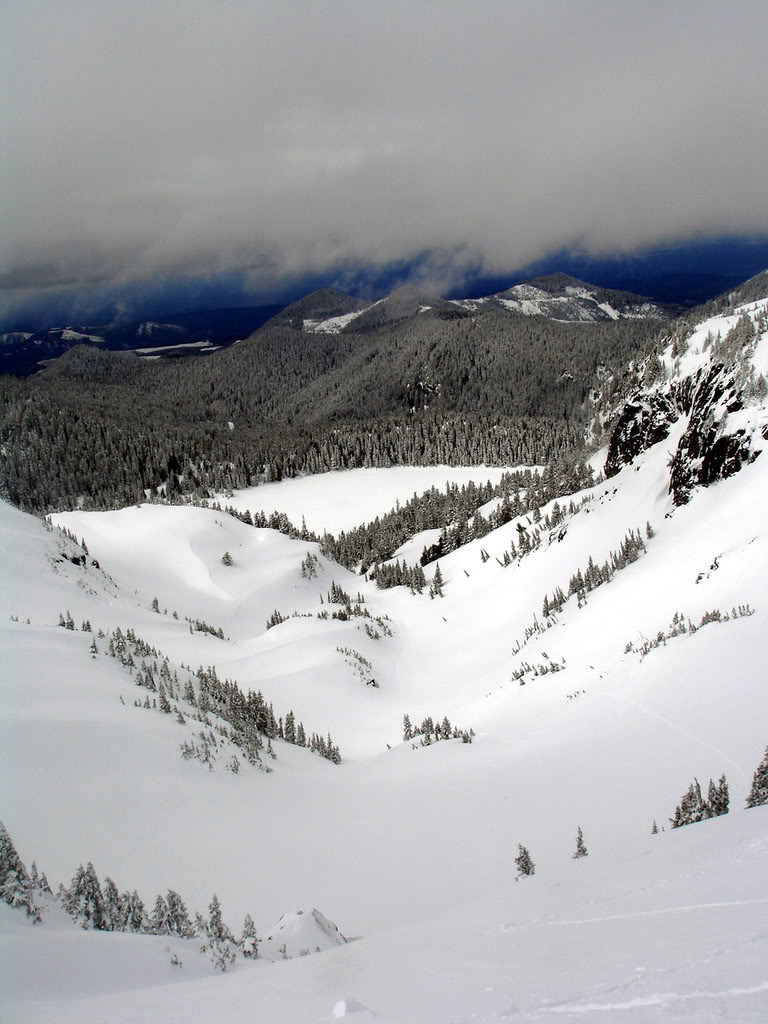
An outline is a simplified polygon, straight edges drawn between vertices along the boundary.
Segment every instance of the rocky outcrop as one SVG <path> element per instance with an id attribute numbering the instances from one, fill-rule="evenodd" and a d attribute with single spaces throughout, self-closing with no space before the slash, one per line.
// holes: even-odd
<path id="1" fill-rule="evenodd" d="M 752 435 L 742 428 L 728 431 L 728 414 L 742 410 L 744 403 L 735 368 L 716 365 L 710 367 L 690 391 L 690 401 L 686 410 L 689 415 L 688 426 L 679 443 L 670 467 L 670 492 L 676 505 L 687 503 L 695 486 L 704 486 L 733 475 L 746 463 L 753 460 L 758 453 L 752 451 Z"/>
<path id="2" fill-rule="evenodd" d="M 672 424 L 678 419 L 680 412 L 673 395 L 656 390 L 636 393 L 628 400 L 621 414 L 611 437 L 604 471 L 606 477 L 610 478 L 618 473 L 623 467 L 632 463 L 636 457 L 653 445 L 665 439 L 668 435 Z"/>
<path id="3" fill-rule="evenodd" d="M 696 486 L 705 486 L 733 475 L 760 453 L 752 448 L 753 435 L 743 428 L 729 429 L 729 415 L 744 408 L 744 378 L 737 365 L 716 364 L 705 368 L 697 374 L 663 387 L 635 393 L 626 403 L 611 437 L 605 467 L 605 477 L 612 477 L 651 446 L 666 438 L 673 423 L 682 415 L 688 415 L 688 424 L 670 464 L 670 492 L 676 505 L 687 504 Z"/>

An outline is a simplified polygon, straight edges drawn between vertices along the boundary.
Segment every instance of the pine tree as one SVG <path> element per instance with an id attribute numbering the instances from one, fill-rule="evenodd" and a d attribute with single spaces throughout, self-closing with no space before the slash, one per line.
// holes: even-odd
<path id="1" fill-rule="evenodd" d="M 170 933 L 168 908 L 165 900 L 162 896 L 158 894 L 150 921 L 150 927 L 153 934 L 162 935 Z"/>
<path id="2" fill-rule="evenodd" d="M 698 780 L 694 780 L 676 808 L 674 816 L 670 820 L 671 827 L 675 828 L 701 821 L 708 816 Z"/>
<path id="3" fill-rule="evenodd" d="M 103 896 L 99 882 L 93 864 L 89 862 L 85 870 L 81 864 L 72 879 L 69 889 L 64 891 L 63 907 L 83 929 L 107 930 L 107 921 Z"/>
<path id="4" fill-rule="evenodd" d="M 431 591 L 435 596 L 444 597 L 442 588 L 444 583 L 439 563 L 436 563 L 432 582 Z"/>
<path id="5" fill-rule="evenodd" d="M 245 959 L 256 959 L 258 956 L 258 946 L 260 941 L 258 938 L 254 923 L 250 914 L 246 914 L 243 924 L 239 946 Z"/>
<path id="6" fill-rule="evenodd" d="M 535 865 L 531 858 L 528 849 L 521 844 L 518 844 L 519 853 L 515 860 L 518 871 L 518 877 L 531 876 L 535 873 Z"/>
<path id="7" fill-rule="evenodd" d="M 656 822 L 654 818 L 652 825 L 651 834 L 654 835 L 658 834 L 659 830 Z"/>
<path id="8" fill-rule="evenodd" d="M 114 931 L 122 931 L 125 927 L 122 904 L 117 886 L 109 876 L 105 876 L 102 891 L 104 912 L 105 930 Z"/>
<path id="9" fill-rule="evenodd" d="M 4 881 L 9 872 L 13 872 L 22 877 L 28 877 L 27 871 L 4 824 L 0 821 L 0 884 Z"/>
<path id="10" fill-rule="evenodd" d="M 768 805 L 768 747 L 766 747 L 765 753 L 763 759 L 755 770 L 750 790 L 746 800 L 746 808 L 750 809 L 759 806 Z"/>
<path id="11" fill-rule="evenodd" d="M 724 773 L 717 784 L 710 780 L 709 786 L 707 803 L 710 817 L 719 816 L 728 813 L 729 807 L 729 792 L 727 783 Z"/>
<path id="12" fill-rule="evenodd" d="M 403 738 L 404 742 L 410 741 L 413 735 L 412 726 L 410 719 L 407 713 L 403 717 Z"/>
<path id="13" fill-rule="evenodd" d="M 209 908 L 209 915 L 205 930 L 206 939 L 201 947 L 201 952 L 208 952 L 215 968 L 223 972 L 227 970 L 228 965 L 234 962 L 236 945 L 233 935 L 223 921 L 220 904 L 217 896 L 214 892 Z"/>
<path id="14" fill-rule="evenodd" d="M 577 830 L 576 847 L 574 854 L 572 855 L 574 860 L 588 855 L 588 851 L 584 843 L 582 830 L 580 825 Z"/>
<path id="15" fill-rule="evenodd" d="M 283 737 L 286 742 L 295 743 L 296 741 L 295 718 L 294 713 L 291 709 L 286 716 L 283 731 Z"/>
<path id="16" fill-rule="evenodd" d="M 134 890 L 130 893 L 126 893 L 121 899 L 122 909 L 122 914 L 124 922 L 124 930 L 137 933 L 145 933 L 148 929 L 149 925 L 144 904 L 136 890 Z"/>
<path id="17" fill-rule="evenodd" d="M 233 565 L 233 560 L 231 554 L 226 550 L 222 556 L 221 560 L 223 564 L 228 567 Z"/>
<path id="18" fill-rule="evenodd" d="M 167 919 L 169 930 L 172 934 L 178 935 L 182 937 L 190 937 L 195 933 L 186 907 L 183 900 L 179 894 L 174 891 L 169 889 L 166 896 L 167 914 Z"/>
<path id="19" fill-rule="evenodd" d="M 164 713 L 170 714 L 172 709 L 169 700 L 168 700 L 164 686 L 162 682 L 160 682 L 158 688 L 158 703 L 160 711 Z"/>

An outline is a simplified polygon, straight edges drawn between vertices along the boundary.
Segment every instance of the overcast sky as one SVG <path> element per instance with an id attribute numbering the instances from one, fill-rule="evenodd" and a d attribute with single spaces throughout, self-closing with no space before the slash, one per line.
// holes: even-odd
<path id="1" fill-rule="evenodd" d="M 109 2 L 0 0 L 2 142 L 0 150 L 6 226 L 0 233 L 0 313 L 20 299 L 60 289 L 100 288 L 181 274 L 208 275 L 243 267 L 258 298 L 286 276 L 405 260 L 430 250 L 433 284 L 449 286 L 470 263 L 490 273 L 509 271 L 568 244 L 598 251 L 625 250 L 687 236 L 768 232 L 768 1 L 721 2 L 448 0 L 278 0 L 165 0 Z"/>

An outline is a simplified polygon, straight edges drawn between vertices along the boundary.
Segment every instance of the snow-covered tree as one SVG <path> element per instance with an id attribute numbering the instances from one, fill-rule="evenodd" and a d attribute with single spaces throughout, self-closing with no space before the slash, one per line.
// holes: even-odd
<path id="1" fill-rule="evenodd" d="M 168 925 L 170 933 L 185 937 L 191 937 L 195 932 L 185 904 L 181 896 L 176 892 L 169 889 L 166 896 L 167 914 Z"/>
<path id="2" fill-rule="evenodd" d="M 703 798 L 700 785 L 696 778 L 693 782 L 677 807 L 674 816 L 670 820 L 671 826 L 675 828 L 694 823 L 728 813 L 729 805 L 729 793 L 726 779 L 723 774 L 717 784 L 710 780 L 707 799 Z"/>
<path id="3" fill-rule="evenodd" d="M 142 933 L 148 930 L 149 924 L 144 903 L 135 889 L 132 892 L 124 894 L 122 898 L 122 912 L 126 930 L 131 932 Z"/>
<path id="4" fill-rule="evenodd" d="M 164 935 L 170 933 L 169 922 L 169 917 L 167 904 L 162 895 L 158 894 L 150 920 L 150 926 L 153 934 Z"/>
<path id="5" fill-rule="evenodd" d="M 83 929 L 107 930 L 107 921 L 103 896 L 97 875 L 90 861 L 85 869 L 81 864 L 74 875 L 70 886 L 63 894 L 63 907 Z"/>
<path id="6" fill-rule="evenodd" d="M 110 877 L 106 876 L 102 885 L 102 891 L 104 910 L 105 929 L 112 931 L 122 931 L 125 927 L 125 921 L 122 903 L 117 886 Z"/>
<path id="7" fill-rule="evenodd" d="M 247 959 L 256 959 L 258 956 L 258 949 L 259 941 L 253 920 L 250 914 L 246 914 L 243 924 L 239 945 L 243 956 Z"/>
<path id="8" fill-rule="evenodd" d="M 404 742 L 410 741 L 413 736 L 413 728 L 408 714 L 406 713 L 403 717 L 403 738 Z"/>
<path id="9" fill-rule="evenodd" d="M 221 909 L 217 895 L 214 893 L 208 909 L 209 915 L 205 925 L 204 941 L 201 947 L 201 952 L 209 953 L 211 961 L 216 969 L 225 972 L 228 966 L 235 961 L 237 946 L 234 937 L 229 929 L 223 921 Z"/>
<path id="10" fill-rule="evenodd" d="M 751 787 L 746 802 L 746 808 L 753 808 L 759 806 L 768 805 L 768 747 L 766 747 L 764 758 L 758 766 L 754 774 Z"/>
<path id="11" fill-rule="evenodd" d="M 729 792 L 727 783 L 724 773 L 716 785 L 711 779 L 709 785 L 707 803 L 710 817 L 727 814 L 729 809 Z"/>
<path id="12" fill-rule="evenodd" d="M 694 780 L 676 808 L 674 815 L 670 820 L 671 827 L 675 828 L 701 821 L 707 816 L 705 812 L 705 805 L 698 780 Z"/>
<path id="13" fill-rule="evenodd" d="M 574 854 L 572 855 L 574 859 L 582 858 L 588 855 L 588 851 L 584 843 L 583 834 L 580 825 L 577 830 L 576 845 Z"/>
<path id="14" fill-rule="evenodd" d="M 515 859 L 518 871 L 518 877 L 527 876 L 532 876 L 535 872 L 535 865 L 527 848 L 518 843 L 519 854 Z"/>

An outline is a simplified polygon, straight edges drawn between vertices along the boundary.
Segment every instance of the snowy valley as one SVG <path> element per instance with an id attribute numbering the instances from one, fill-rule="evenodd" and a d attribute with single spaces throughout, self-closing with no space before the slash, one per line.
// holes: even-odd
<path id="1" fill-rule="evenodd" d="M 764 1021 L 768 1012 L 768 805 L 744 807 L 768 745 L 768 399 L 768 299 L 760 297 L 676 332 L 655 359 L 632 367 L 637 389 L 628 395 L 609 445 L 590 457 L 595 481 L 472 533 L 423 567 L 426 585 L 379 588 L 373 578 L 333 562 L 322 542 L 254 526 L 230 513 L 276 509 L 317 535 L 351 530 L 434 485 L 503 482 L 499 467 L 359 469 L 273 483 L 218 497 L 206 507 L 148 503 L 112 511 L 59 511 L 43 521 L 2 503 L 0 513 L 5 584 L 0 595 L 3 822 L 25 868 L 44 870 L 52 892 L 32 886 L 42 921 L 1 903 L 2 1020 L 126 1024 L 130 1021 L 410 1022 L 591 1021 Z M 121 892 L 140 894 L 149 920 L 158 893 L 178 892 L 189 910 L 190 936 L 97 929 L 68 915 L 55 892 L 89 862 Z M 235 940 L 251 914 L 259 956 L 212 956 L 210 907 L 214 893 Z M 726 777 L 730 808 L 694 807 L 695 824 L 671 828 L 676 809 L 696 779 L 704 795 Z M 392 556 L 413 569 L 441 532 L 430 529 L 408 539 Z M 478 510 L 489 524 L 503 502 L 496 496 Z M 519 872 L 524 847 L 536 872 Z M 575 857 L 579 828 L 588 854 Z"/>

